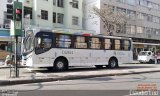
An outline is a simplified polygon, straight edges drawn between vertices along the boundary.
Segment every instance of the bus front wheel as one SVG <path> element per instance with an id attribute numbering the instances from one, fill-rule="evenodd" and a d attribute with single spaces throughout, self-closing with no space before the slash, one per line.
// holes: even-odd
<path id="1" fill-rule="evenodd" d="M 112 69 L 117 68 L 118 68 L 118 63 L 117 59 L 113 58 L 112 57 L 109 61 L 108 67 Z"/>
<path id="2" fill-rule="evenodd" d="M 68 69 L 68 65 L 65 59 L 57 59 L 54 64 L 54 69 L 57 71 L 64 71 Z"/>

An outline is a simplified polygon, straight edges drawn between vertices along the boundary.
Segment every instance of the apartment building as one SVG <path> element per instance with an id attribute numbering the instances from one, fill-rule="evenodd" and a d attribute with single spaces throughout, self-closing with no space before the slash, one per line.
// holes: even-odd
<path id="1" fill-rule="evenodd" d="M 9 1 L 10 3 L 10 0 L 1 0 L 0 7 L 0 50 L 7 50 L 8 43 L 9 39 L 9 29 L 8 31 L 9 25 L 9 20 L 6 19 L 6 5 Z M 6 28 L 8 29 L 5 29 Z"/>
<path id="2" fill-rule="evenodd" d="M 9 28 L 9 20 L 6 19 L 6 5 L 9 1 L 10 3 L 10 0 L 6 1 L 8 0 L 1 0 L 0 7 L 0 28 Z"/>
<path id="3" fill-rule="evenodd" d="M 76 29 L 83 29 L 82 26 L 82 21 L 83 13 L 82 4 L 83 0 L 23 0 L 24 8 L 24 23 L 29 21 L 30 24 L 33 25 L 44 27 L 59 28 Z M 29 16 L 30 18 L 28 21 L 27 17 Z M 29 13 L 30 15 L 28 15 Z"/>
<path id="4" fill-rule="evenodd" d="M 140 51 L 145 50 L 150 50 L 154 51 L 159 50 L 156 48 L 160 46 L 160 0 L 85 0 L 84 4 L 85 8 L 84 13 L 85 11 L 84 19 L 85 17 L 85 21 L 84 23 L 85 29 L 89 30 L 93 29 L 94 30 L 99 34 L 102 34 L 107 31 L 105 30 L 103 22 L 101 21 L 99 17 L 89 12 L 90 8 L 93 6 L 95 6 L 99 8 L 104 8 L 102 7 L 108 5 L 113 6 L 114 13 L 118 11 L 121 12 L 125 12 L 129 19 L 127 22 L 126 26 L 125 31 L 123 31 L 116 27 L 113 32 L 112 35 L 116 36 L 129 37 L 133 38 L 134 46 L 134 51 L 133 49 L 134 55 L 135 55 L 139 53 Z"/>

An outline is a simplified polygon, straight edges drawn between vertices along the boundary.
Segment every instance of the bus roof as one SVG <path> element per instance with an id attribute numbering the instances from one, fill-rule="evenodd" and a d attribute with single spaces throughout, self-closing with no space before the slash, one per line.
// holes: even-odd
<path id="1" fill-rule="evenodd" d="M 29 28 L 26 30 L 33 30 L 33 33 L 36 34 L 38 32 L 43 31 L 56 33 L 69 34 L 86 36 L 101 37 L 111 38 L 124 39 L 130 39 L 131 41 L 131 38 L 125 37 L 111 36 L 106 36 L 102 34 L 95 34 L 94 32 L 92 33 L 91 31 L 87 30 L 83 30 L 69 29 L 59 29 L 61 28 L 55 29 L 57 28 L 53 29 L 48 27 L 43 28 L 39 27 L 32 27 L 34 28 Z"/>

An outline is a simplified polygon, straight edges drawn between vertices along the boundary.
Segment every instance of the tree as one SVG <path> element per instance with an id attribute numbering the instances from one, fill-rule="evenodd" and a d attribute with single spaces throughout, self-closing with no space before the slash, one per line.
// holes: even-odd
<path id="1" fill-rule="evenodd" d="M 115 26 L 117 30 L 118 29 L 117 31 L 119 32 L 120 31 L 125 31 L 126 29 L 126 24 L 128 19 L 126 13 L 121 11 L 117 12 L 119 11 L 115 12 L 114 9 L 114 7 L 112 6 L 106 5 L 101 8 L 100 9 L 95 6 L 94 5 L 91 12 L 99 17 L 100 17 L 101 20 L 104 24 L 104 28 L 105 28 L 107 32 L 102 34 L 107 35 L 112 35 L 113 33 L 113 29 L 115 32 Z"/>

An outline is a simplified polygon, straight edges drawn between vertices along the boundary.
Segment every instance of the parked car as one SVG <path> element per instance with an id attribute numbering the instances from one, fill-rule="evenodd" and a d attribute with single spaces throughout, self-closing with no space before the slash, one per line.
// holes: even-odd
<path id="1" fill-rule="evenodd" d="M 138 61 L 141 63 L 154 63 L 155 61 L 155 56 L 153 52 L 151 51 L 141 51 L 138 55 Z"/>

